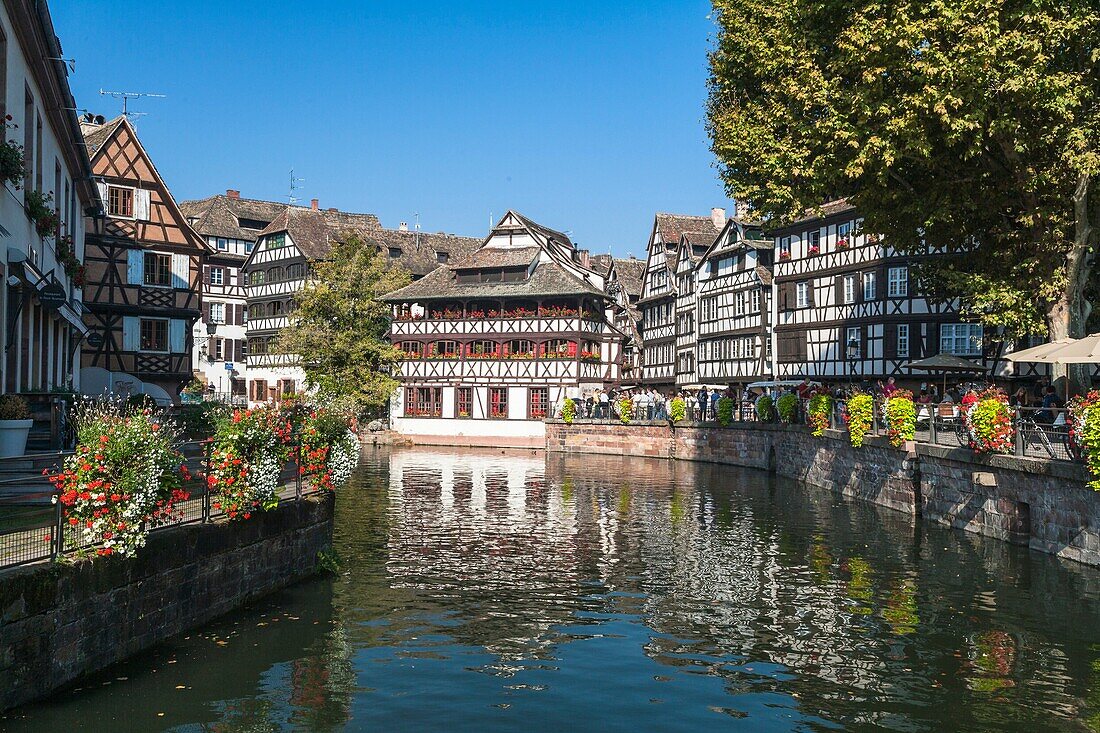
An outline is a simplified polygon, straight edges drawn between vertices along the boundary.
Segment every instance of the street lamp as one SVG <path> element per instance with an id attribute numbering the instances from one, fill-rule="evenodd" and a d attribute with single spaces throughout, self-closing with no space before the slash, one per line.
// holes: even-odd
<path id="1" fill-rule="evenodd" d="M 860 345 L 858 340 L 854 336 L 850 336 L 846 345 L 846 353 L 849 366 L 849 378 L 850 382 L 854 382 L 856 364 L 860 357 L 859 349 Z"/>
<path id="2" fill-rule="evenodd" d="M 208 347 L 211 339 L 216 335 L 217 328 L 217 324 L 213 322 L 207 322 L 205 326 L 207 337 L 199 350 L 200 356 L 204 358 L 209 363 L 213 363 L 215 360 Z"/>

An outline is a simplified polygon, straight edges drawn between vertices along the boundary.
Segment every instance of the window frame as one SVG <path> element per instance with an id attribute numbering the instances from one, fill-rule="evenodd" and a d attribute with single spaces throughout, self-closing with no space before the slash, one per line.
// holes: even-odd
<path id="1" fill-rule="evenodd" d="M 549 392 L 548 387 L 542 386 L 528 387 L 527 411 L 528 419 L 545 419 L 549 410 Z M 541 415 L 540 408 L 536 405 L 536 401 L 541 405 Z M 536 397 L 541 397 L 537 400 Z"/>
<path id="2" fill-rule="evenodd" d="M 795 307 L 800 309 L 809 307 L 809 288 L 810 286 L 808 281 L 800 281 L 795 284 Z"/>
<path id="3" fill-rule="evenodd" d="M 147 318 L 143 317 L 139 319 L 139 342 L 138 340 L 139 351 L 147 353 L 170 353 L 170 319 L 166 318 Z M 152 348 L 146 346 L 146 328 L 147 324 L 151 326 L 163 326 L 163 348 Z"/>
<path id="4" fill-rule="evenodd" d="M 172 255 L 164 253 L 147 251 L 143 253 L 142 266 L 142 287 L 167 288 L 172 288 Z M 161 267 L 150 268 L 150 258 L 157 258 L 152 261 L 158 264 L 162 258 L 164 263 L 163 270 L 164 282 L 151 282 L 151 276 L 153 272 L 160 274 Z"/>
<path id="5" fill-rule="evenodd" d="M 863 299 L 866 301 L 875 300 L 877 296 L 877 277 L 873 270 L 862 273 Z"/>
<path id="6" fill-rule="evenodd" d="M 487 418 L 497 420 L 508 419 L 508 387 L 489 387 L 489 392 L 488 411 Z"/>
<path id="7" fill-rule="evenodd" d="M 984 344 L 984 330 L 980 324 L 970 323 L 941 323 L 939 338 L 940 353 L 944 353 L 962 357 L 982 356 Z M 955 349 L 962 338 L 966 340 L 968 350 L 961 351 Z M 945 339 L 950 339 L 952 343 L 950 350 L 944 348 Z M 951 335 L 946 337 L 945 329 L 950 329 Z M 959 329 L 964 329 L 966 335 L 960 335 Z M 977 331 L 977 338 L 973 336 Z"/>
<path id="8" fill-rule="evenodd" d="M 225 279 L 225 268 L 218 266 L 211 266 L 210 271 L 210 285 L 215 286 L 223 286 Z"/>
<path id="9" fill-rule="evenodd" d="M 891 298 L 901 298 L 908 297 L 908 268 L 904 266 L 898 267 L 890 267 L 887 272 L 888 276 L 888 286 L 887 295 Z M 899 278 L 894 276 L 900 274 Z"/>
<path id="10" fill-rule="evenodd" d="M 898 324 L 896 328 L 895 337 L 895 354 L 900 357 L 908 357 L 910 352 L 910 324 Z"/>
<path id="11" fill-rule="evenodd" d="M 845 335 L 842 348 L 845 361 L 854 360 L 863 360 L 864 356 L 863 351 L 863 326 L 850 326 L 845 329 Z M 853 335 L 857 344 L 857 350 L 853 358 L 849 358 L 848 351 L 848 343 L 853 340 Z"/>
<path id="12" fill-rule="evenodd" d="M 210 322 L 217 324 L 225 324 L 226 322 L 225 318 L 226 304 L 222 302 L 210 302 L 209 309 Z M 220 310 L 220 317 L 215 315 L 215 310 L 216 308 Z"/>
<path id="13" fill-rule="evenodd" d="M 456 419 L 471 419 L 473 403 L 472 387 L 468 387 L 458 386 L 455 391 L 455 415 Z M 466 414 L 462 414 L 464 405 Z"/>
<path id="14" fill-rule="evenodd" d="M 135 191 L 133 187 L 124 186 L 113 184 L 107 184 L 107 215 L 112 218 L 129 219 L 135 219 L 134 208 Z M 113 199 L 116 192 L 121 200 L 124 193 L 128 196 L 129 213 L 116 212 L 113 203 Z"/>

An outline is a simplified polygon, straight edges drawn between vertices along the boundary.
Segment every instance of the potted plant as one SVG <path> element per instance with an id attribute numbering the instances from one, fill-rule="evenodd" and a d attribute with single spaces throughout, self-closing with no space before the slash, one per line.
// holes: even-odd
<path id="1" fill-rule="evenodd" d="M 25 197 L 25 208 L 29 217 L 35 224 L 36 230 L 39 236 L 45 237 L 55 234 L 60 222 L 59 217 L 53 206 L 53 199 L 52 194 L 34 190 L 27 190 Z"/>
<path id="2" fill-rule="evenodd" d="M 850 241 L 848 237 L 844 235 L 844 237 L 839 238 L 836 244 L 836 250 L 843 250 L 848 249 L 850 245 Z"/>
<path id="3" fill-rule="evenodd" d="M 0 457 L 21 456 L 25 454 L 28 436 L 33 423 L 28 405 L 25 399 L 19 395 L 9 394 L 0 395 Z"/>
<path id="4" fill-rule="evenodd" d="M 811 245 L 808 250 L 808 254 L 811 256 L 817 256 L 820 252 L 820 247 L 817 245 Z"/>
<path id="5" fill-rule="evenodd" d="M 17 190 L 22 188 L 26 167 L 24 147 L 13 140 L 5 140 L 0 145 L 0 179 L 5 183 L 10 184 Z M 4 129 L 15 129 L 19 127 L 11 122 L 13 116 L 7 115 L 4 121 Z"/>

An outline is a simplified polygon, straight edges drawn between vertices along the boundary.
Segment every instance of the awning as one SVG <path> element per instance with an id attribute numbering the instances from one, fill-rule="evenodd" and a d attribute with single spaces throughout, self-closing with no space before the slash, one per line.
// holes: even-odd
<path id="1" fill-rule="evenodd" d="M 1074 343 L 1075 339 L 1061 339 L 1019 351 L 1006 354 L 1004 358 L 1008 361 L 1013 362 L 1040 362 L 1049 363 L 1049 357 L 1051 353 L 1057 351 L 1064 346 Z"/>
<path id="2" fill-rule="evenodd" d="M 1012 360 L 1023 360 L 1041 363 L 1074 364 L 1100 364 L 1100 333 L 1095 333 L 1080 339 L 1070 339 L 1057 341 L 1047 345 L 1049 349 L 1038 357 L 1032 357 L 1025 359 L 1021 359 L 1019 354 Z"/>
<path id="3" fill-rule="evenodd" d="M 932 357 L 904 364 L 904 368 L 933 372 L 959 372 L 980 373 L 988 371 L 988 368 L 976 362 L 952 355 L 940 353 Z"/>

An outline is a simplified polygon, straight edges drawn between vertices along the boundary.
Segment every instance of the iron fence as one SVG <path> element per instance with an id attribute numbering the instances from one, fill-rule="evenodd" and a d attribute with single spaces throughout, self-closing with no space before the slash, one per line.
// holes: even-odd
<path id="1" fill-rule="evenodd" d="M 1012 455 L 1058 461 L 1081 461 L 1081 450 L 1070 427 L 1068 411 L 1064 408 L 1011 407 L 1011 423 L 1013 438 Z M 962 406 L 951 403 L 931 404 L 916 403 L 916 428 L 914 438 L 916 442 L 953 447 L 970 448 L 972 441 Z M 575 400 L 576 420 L 591 423 L 622 424 L 618 403 L 614 400 L 607 403 L 591 403 Z M 741 400 L 734 403 L 733 420 L 739 423 L 781 423 L 774 402 L 769 409 L 759 409 L 755 401 Z M 668 404 L 642 400 L 633 402 L 629 422 L 669 422 Z M 687 421 L 705 424 L 717 422 L 717 403 L 712 402 L 704 406 L 697 401 L 687 401 Z M 883 400 L 876 399 L 869 435 L 888 436 Z M 845 429 L 846 399 L 835 399 L 829 425 L 837 429 Z M 808 400 L 799 399 L 793 416 L 789 424 L 807 424 Z M 563 402 L 552 406 L 551 415 L 560 419 Z"/>
<path id="2" fill-rule="evenodd" d="M 41 460 L 36 460 L 34 472 L 24 471 L 20 476 L 0 479 L 0 569 L 46 560 L 52 560 L 94 546 L 85 542 L 78 527 L 69 526 L 65 517 L 63 504 L 57 499 L 58 493 L 42 472 Z M 224 511 L 216 508 L 205 479 L 210 460 L 212 441 L 185 441 L 178 446 L 192 478 L 184 482 L 182 488 L 188 492 L 190 498 L 176 504 L 175 518 L 149 527 L 150 533 L 183 525 L 209 522 L 225 515 Z M 302 467 L 300 442 L 293 441 L 290 449 L 291 457 L 280 470 L 279 502 L 297 501 L 325 490 L 318 482 L 316 473 Z M 49 454 L 48 469 L 59 470 L 69 453 Z M 25 464 L 44 456 L 28 456 L 16 460 Z M 5 463 L 0 460 L 0 476 Z"/>

